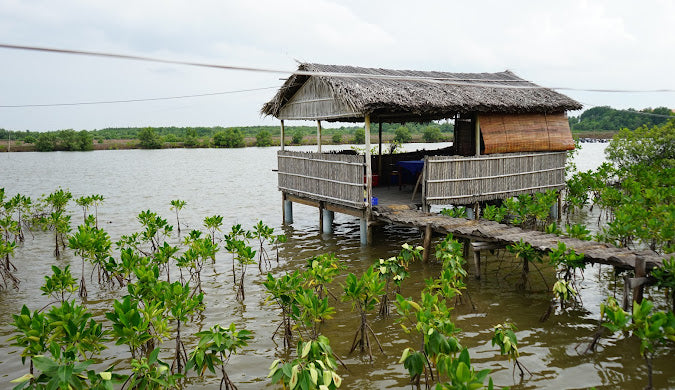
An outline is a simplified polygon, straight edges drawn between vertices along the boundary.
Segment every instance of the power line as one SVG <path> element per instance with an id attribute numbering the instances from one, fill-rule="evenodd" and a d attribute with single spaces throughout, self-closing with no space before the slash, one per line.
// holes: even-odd
<path id="1" fill-rule="evenodd" d="M 675 89 L 634 90 L 612 89 L 589 89 L 565 87 L 544 87 L 536 85 L 515 85 L 491 84 L 496 83 L 530 82 L 525 80 L 481 80 L 431 77 L 427 76 L 409 76 L 373 74 L 304 71 L 298 70 L 288 70 L 216 64 L 187 61 L 171 60 L 151 57 L 89 51 L 63 49 L 5 44 L 0 44 L 0 48 L 55 53 L 113 58 L 172 64 L 220 69 L 263 73 L 286 74 L 348 78 L 358 78 L 385 79 L 405 81 L 423 81 L 433 83 L 501 89 L 547 89 L 589 92 L 618 93 L 673 93 Z"/>
<path id="2" fill-rule="evenodd" d="M 145 98 L 118 100 L 96 101 L 81 102 L 59 103 L 35 104 L 11 105 L 0 105 L 0 108 L 16 108 L 39 107 L 75 106 L 82 105 L 114 104 L 119 103 L 124 103 L 139 102 L 152 101 L 169 100 L 190 98 L 221 95 L 255 91 L 273 89 L 278 89 L 278 86 L 274 86 L 270 87 L 266 87 L 218 92 L 175 96 L 165 97 Z"/>

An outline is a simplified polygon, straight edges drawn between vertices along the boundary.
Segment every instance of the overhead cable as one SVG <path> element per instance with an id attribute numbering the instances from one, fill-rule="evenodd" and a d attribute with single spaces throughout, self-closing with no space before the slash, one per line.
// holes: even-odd
<path id="1" fill-rule="evenodd" d="M 95 101 L 83 102 L 57 103 L 37 104 L 9 105 L 0 105 L 0 108 L 16 108 L 39 107 L 75 106 L 82 105 L 88 105 L 109 104 L 122 103 L 139 102 L 152 101 L 169 100 L 190 98 L 221 95 L 255 91 L 273 89 L 279 89 L 277 85 L 272 87 L 266 87 L 247 89 L 228 91 L 197 94 L 165 97 L 145 98 L 118 100 Z"/>
<path id="2" fill-rule="evenodd" d="M 465 79 L 423 76 L 370 74 L 356 73 L 326 72 L 295 70 L 288 70 L 264 68 L 206 63 L 187 61 L 171 60 L 151 57 L 87 51 L 5 44 L 0 44 L 0 48 L 45 52 L 78 55 L 92 56 L 133 60 L 200 67 L 251 72 L 326 77 L 384 79 L 406 81 L 420 81 L 432 83 L 500 89 L 547 89 L 577 91 L 613 93 L 673 93 L 675 89 L 632 90 L 616 89 L 589 89 L 565 87 L 546 87 L 535 85 L 510 85 L 497 83 L 513 83 L 530 82 L 525 80 L 481 79 Z"/>

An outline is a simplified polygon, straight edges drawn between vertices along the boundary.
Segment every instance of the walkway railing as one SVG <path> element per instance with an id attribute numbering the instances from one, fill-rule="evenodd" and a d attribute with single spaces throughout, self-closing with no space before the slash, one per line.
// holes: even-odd
<path id="1" fill-rule="evenodd" d="M 472 204 L 476 202 L 507 198 L 521 194 L 561 189 L 566 185 L 564 172 L 566 152 L 523 153 L 495 154 L 474 157 L 454 156 L 429 156 L 425 158 L 423 177 L 423 199 L 427 205 Z"/>
<path id="2" fill-rule="evenodd" d="M 366 206 L 364 199 L 364 189 L 365 157 L 361 155 L 353 155 L 301 152 L 284 151 L 278 151 L 278 182 L 279 190 L 287 193 L 314 200 L 330 202 L 364 210 Z"/>

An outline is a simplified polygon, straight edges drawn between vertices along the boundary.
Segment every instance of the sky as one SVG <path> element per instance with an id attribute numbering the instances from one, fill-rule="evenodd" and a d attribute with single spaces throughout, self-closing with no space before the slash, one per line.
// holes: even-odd
<path id="1" fill-rule="evenodd" d="M 499 72 L 507 69 L 539 85 L 555 88 L 640 90 L 675 89 L 675 33 L 675 0 L 643 0 L 492 1 L 302 0 L 114 0 L 0 0 L 0 43 L 124 54 L 175 60 L 293 71 L 299 61 L 396 69 L 432 70 L 451 72 Z M 176 126 L 229 126 L 278 125 L 277 119 L 259 115 L 261 106 L 272 98 L 287 75 L 203 68 L 127 60 L 0 49 L 0 106 L 128 100 L 227 92 L 212 96 L 143 102 L 46 107 L 0 108 L 0 129 L 46 131 L 64 129 L 89 130 L 113 127 Z M 675 107 L 675 93 L 607 93 L 559 90 L 588 107 L 604 105 L 620 108 Z"/>

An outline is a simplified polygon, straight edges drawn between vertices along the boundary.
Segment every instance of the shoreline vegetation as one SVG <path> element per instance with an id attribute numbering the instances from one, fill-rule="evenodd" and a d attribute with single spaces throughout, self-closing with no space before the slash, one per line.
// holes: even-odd
<path id="1" fill-rule="evenodd" d="M 24 131 L 13 131 L 0 128 L 0 152 L 116 150 L 125 149 L 215 148 L 227 148 L 280 146 L 280 126 L 261 126 L 227 127 L 216 126 L 212 127 L 180 127 L 108 128 L 97 130 L 77 130 L 69 129 L 48 132 Z M 665 107 L 654 108 L 618 110 L 607 106 L 590 108 L 579 115 L 568 118 L 573 136 L 583 142 L 595 142 L 612 139 L 620 131 L 627 129 L 631 131 L 663 125 L 675 116 L 675 111 Z M 381 127 L 383 142 L 392 143 L 426 142 L 431 143 L 453 141 L 454 122 L 449 121 L 397 124 L 383 123 Z M 364 128 L 357 126 L 343 126 L 337 128 L 323 127 L 321 141 L 323 145 L 334 144 L 365 144 Z M 286 126 L 285 131 L 285 145 L 316 145 L 316 126 Z M 371 131 L 371 139 L 376 143 L 378 130 L 375 126 Z"/>
<path id="2" fill-rule="evenodd" d="M 246 134 L 240 131 L 241 136 L 234 134 L 235 142 L 217 137 L 217 132 L 212 136 L 198 136 L 187 140 L 183 137 L 167 135 L 159 136 L 155 130 L 156 137 L 152 140 L 150 145 L 139 138 L 121 138 L 85 137 L 79 142 L 62 141 L 58 136 L 59 132 L 69 132 L 69 130 L 43 133 L 48 135 L 50 139 L 40 144 L 37 139 L 0 139 L 0 152 L 74 151 L 109 150 L 202 148 L 226 148 L 280 146 L 280 137 L 276 128 L 277 134 L 269 136 L 261 142 L 260 137 Z M 453 138 L 452 130 L 433 134 L 419 132 L 400 135 L 393 132 L 383 133 L 382 139 L 384 143 L 424 143 L 451 142 Z M 342 130 L 337 129 L 327 134 L 323 128 L 322 145 L 353 144 L 363 144 L 363 130 L 360 136 L 356 131 Z M 612 139 L 619 131 L 572 131 L 575 139 L 604 141 Z M 316 130 L 312 127 L 313 133 L 305 130 L 300 137 L 293 133 L 285 136 L 285 145 L 316 145 Z M 372 143 L 377 144 L 377 133 L 372 134 Z M 77 135 L 82 132 L 71 131 Z M 233 130 L 237 128 L 227 128 Z"/>

